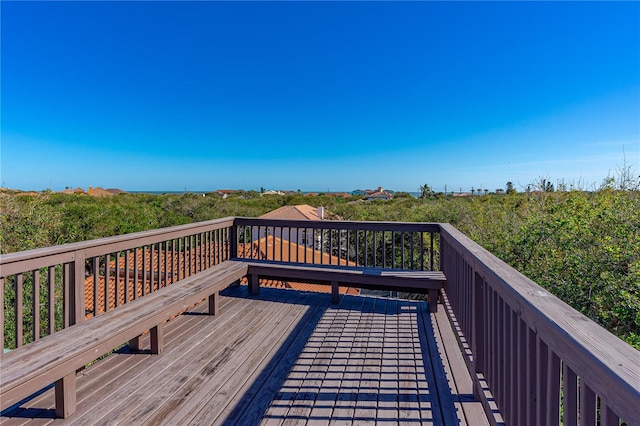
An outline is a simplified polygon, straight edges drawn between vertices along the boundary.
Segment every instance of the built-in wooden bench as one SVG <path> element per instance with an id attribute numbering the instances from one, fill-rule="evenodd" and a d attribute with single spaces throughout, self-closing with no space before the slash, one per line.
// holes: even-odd
<path id="1" fill-rule="evenodd" d="M 372 289 L 379 289 L 406 292 L 428 294 L 430 312 L 436 312 L 439 293 L 446 284 L 446 278 L 443 272 L 437 271 L 404 270 L 330 265 L 288 264 L 265 261 L 246 261 L 248 266 L 249 286 L 252 293 L 257 294 L 259 290 L 259 277 L 299 280 L 306 282 L 331 283 L 332 287 L 332 302 L 337 303 L 339 296 L 338 286 L 342 286 Z"/>
<path id="2" fill-rule="evenodd" d="M 163 322 L 185 311 L 191 306 L 204 299 L 208 299 L 209 315 L 215 315 L 218 310 L 219 291 L 246 275 L 248 264 L 236 261 L 226 261 L 103 314 L 67 328 L 3 355 L 0 360 L 0 406 L 3 410 L 9 407 L 50 384 L 55 382 L 56 417 L 67 417 L 76 411 L 76 371 L 129 340 L 131 348 L 139 349 L 140 335 L 150 330 L 151 354 L 159 354 L 163 348 Z"/>

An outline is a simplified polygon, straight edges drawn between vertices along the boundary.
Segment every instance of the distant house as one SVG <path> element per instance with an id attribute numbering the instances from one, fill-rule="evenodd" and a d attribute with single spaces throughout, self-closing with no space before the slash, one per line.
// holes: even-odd
<path id="1" fill-rule="evenodd" d="M 109 188 L 104 190 L 114 195 L 123 194 L 127 192 L 120 189 L 116 188 Z"/>
<path id="2" fill-rule="evenodd" d="M 367 193 L 365 200 L 369 201 L 372 200 L 383 200 L 385 201 L 390 200 L 394 197 L 393 196 L 392 192 L 383 190 L 383 188 L 379 186 L 377 191 L 366 191 Z"/>
<path id="3" fill-rule="evenodd" d="M 306 204 L 300 205 L 284 206 L 260 216 L 261 219 L 307 220 L 313 221 L 324 220 L 325 216 L 325 211 L 323 206 L 316 208 Z M 314 248 L 313 229 L 309 228 L 297 228 L 297 230 L 292 230 L 291 236 L 289 228 L 276 228 L 275 231 L 267 227 L 259 227 L 259 229 L 254 228 L 252 232 L 252 238 L 254 241 L 270 235 L 280 239 L 290 241 L 299 245 Z M 319 234 L 315 237 L 319 238 Z"/>
<path id="4" fill-rule="evenodd" d="M 348 193 L 342 192 L 329 192 L 325 193 L 326 196 L 330 196 L 344 198 L 348 198 L 350 195 Z"/>
<path id="5" fill-rule="evenodd" d="M 234 190 L 224 189 L 220 189 L 215 192 L 224 199 L 225 199 L 230 195 L 238 191 Z"/>
<path id="6" fill-rule="evenodd" d="M 285 195 L 285 192 L 277 190 L 267 190 L 260 194 L 263 195 Z"/>
<path id="7" fill-rule="evenodd" d="M 102 197 L 115 195 L 111 192 L 103 189 L 104 188 L 99 187 L 93 188 L 90 186 L 88 191 L 89 195 L 91 195 L 95 197 Z"/>

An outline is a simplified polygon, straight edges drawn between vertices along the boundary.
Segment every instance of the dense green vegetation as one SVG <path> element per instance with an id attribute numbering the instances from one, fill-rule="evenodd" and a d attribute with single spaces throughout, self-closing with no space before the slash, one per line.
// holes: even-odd
<path id="1" fill-rule="evenodd" d="M 237 194 L 224 199 L 212 193 L 204 197 L 193 194 L 166 195 L 123 194 L 111 197 L 97 198 L 80 195 L 46 194 L 34 196 L 0 195 L 0 242 L 2 253 L 18 251 L 229 216 L 257 216 L 284 205 L 307 203 L 316 206 L 323 205 L 332 213 L 349 220 L 420 221 L 449 222 L 496 255 L 583 313 L 604 326 L 634 346 L 640 349 L 640 192 L 637 187 L 621 190 L 610 184 L 594 192 L 573 191 L 522 193 L 455 198 L 429 193 L 422 200 L 401 193 L 392 201 L 363 202 L 326 196 L 260 196 L 256 191 Z"/>

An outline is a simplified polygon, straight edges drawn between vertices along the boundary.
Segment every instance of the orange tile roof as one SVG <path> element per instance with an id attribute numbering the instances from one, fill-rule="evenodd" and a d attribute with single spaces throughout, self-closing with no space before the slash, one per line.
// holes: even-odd
<path id="1" fill-rule="evenodd" d="M 357 266 L 354 262 L 317 250 L 283 239 L 269 235 L 253 242 L 249 244 L 240 245 L 238 251 L 240 257 L 263 260 L 270 260 L 288 262 L 310 263 L 332 265 L 353 266 Z"/>
<path id="2" fill-rule="evenodd" d="M 118 257 L 117 262 L 118 281 L 116 286 L 116 260 L 110 260 L 109 265 L 110 272 L 107 285 L 105 285 L 104 264 L 100 265 L 97 290 L 97 314 L 105 313 L 105 295 L 108 295 L 108 311 L 116 307 L 116 291 L 119 306 L 125 303 L 125 286 L 128 300 L 143 296 L 142 280 L 143 270 L 146 277 L 145 293 L 149 293 L 153 284 L 153 290 L 158 290 L 158 285 L 165 286 L 185 277 L 182 265 L 186 265 L 186 270 L 200 270 L 201 260 L 200 249 L 192 250 L 190 257 L 187 253 L 158 250 L 154 250 L 153 258 L 149 249 L 138 249 L 129 251 L 128 261 L 124 255 Z M 265 260 L 304 262 L 306 253 L 306 261 L 331 265 L 345 265 L 356 266 L 353 262 L 276 237 L 269 236 L 248 244 L 239 244 L 238 252 L 241 257 Z M 260 279 L 260 285 L 279 288 L 287 288 L 302 291 L 310 291 L 331 293 L 330 285 L 306 283 L 283 280 Z M 94 275 L 92 270 L 85 279 L 85 306 L 86 318 L 94 317 Z M 217 246 L 213 244 L 202 244 L 202 251 L 211 250 L 212 260 L 215 264 Z M 358 294 L 358 289 L 341 287 L 339 291 L 343 294 Z M 125 272 L 128 268 L 129 273 L 128 286 L 125 280 Z M 135 262 L 137 252 L 137 266 Z M 133 277 L 136 270 L 137 276 Z"/>
<path id="3" fill-rule="evenodd" d="M 356 266 L 354 262 L 313 249 L 287 240 L 272 236 L 267 236 L 248 244 L 240 245 L 238 253 L 245 258 L 290 262 L 311 263 L 331 265 Z M 260 286 L 280 288 L 287 288 L 302 291 L 307 291 L 327 293 L 331 293 L 331 286 L 323 284 L 316 284 L 282 280 L 260 279 L 259 282 Z M 340 294 L 359 294 L 359 290 L 355 288 L 351 288 L 339 287 Z M 241 282 L 246 283 L 246 278 Z"/>
<path id="4" fill-rule="evenodd" d="M 191 256 L 187 256 L 187 253 L 176 253 L 160 251 L 154 251 L 152 260 L 151 249 L 137 249 L 129 252 L 127 264 L 125 268 L 125 256 L 118 256 L 118 282 L 116 287 L 116 261 L 112 259 L 109 263 L 110 272 L 107 286 L 105 286 L 104 265 L 99 266 L 98 287 L 97 314 L 105 312 L 105 295 L 108 294 L 108 311 L 116 306 L 116 290 L 118 294 L 118 305 L 124 304 L 125 288 L 127 286 L 127 300 L 132 300 L 134 296 L 134 283 L 135 285 L 135 298 L 142 296 L 143 290 L 142 286 L 143 270 L 146 277 L 145 293 L 150 292 L 152 283 L 154 290 L 158 289 L 158 285 L 165 286 L 185 277 L 183 265 L 185 265 L 187 271 L 191 268 L 195 270 L 200 270 L 201 260 L 199 249 L 191 251 Z M 94 275 L 91 271 L 85 279 L 85 306 L 86 318 L 94 317 Z M 211 251 L 212 260 L 216 259 L 215 254 L 216 248 L 214 244 L 209 244 L 208 246 Z M 128 286 L 125 285 L 125 272 L 128 268 L 129 274 Z M 207 250 L 207 245 L 203 243 L 202 250 Z M 137 266 L 135 263 L 137 251 Z M 138 272 L 134 278 L 134 271 Z"/>
<path id="5" fill-rule="evenodd" d="M 302 205 L 284 206 L 260 216 L 260 218 L 273 219 L 300 220 L 321 220 L 318 214 L 318 208 L 305 204 Z"/>

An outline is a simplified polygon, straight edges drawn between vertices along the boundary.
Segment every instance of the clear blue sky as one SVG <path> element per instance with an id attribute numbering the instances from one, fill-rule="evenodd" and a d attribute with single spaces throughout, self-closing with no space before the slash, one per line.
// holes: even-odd
<path id="1" fill-rule="evenodd" d="M 439 190 L 502 189 L 508 180 L 521 187 L 541 177 L 579 184 L 597 183 L 623 165 L 623 159 L 640 169 L 640 2 L 188 2 L 1 2 L 1 180 L 4 187 L 36 190 L 96 186 L 136 190 L 291 189 L 333 191 L 382 187 L 413 192 L 424 182 Z"/>

